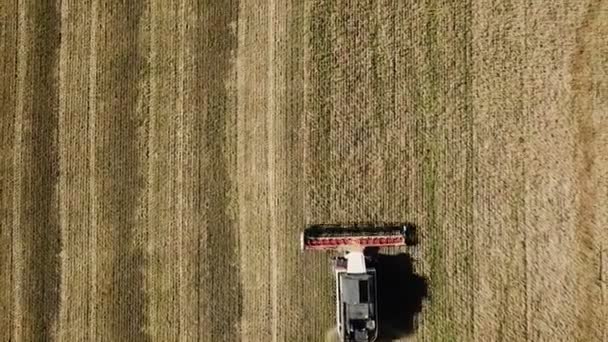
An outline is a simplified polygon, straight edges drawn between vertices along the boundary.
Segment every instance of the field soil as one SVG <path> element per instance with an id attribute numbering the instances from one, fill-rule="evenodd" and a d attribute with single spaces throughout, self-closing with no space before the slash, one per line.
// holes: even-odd
<path id="1" fill-rule="evenodd" d="M 299 235 L 307 223 L 407 222 L 417 227 L 418 245 L 379 252 L 382 340 L 457 341 L 608 341 L 608 1 L 377 0 L 198 1 L 194 0 L 1 0 L 0 9 L 0 341 L 331 341 L 335 310 L 330 254 L 300 252 Z"/>

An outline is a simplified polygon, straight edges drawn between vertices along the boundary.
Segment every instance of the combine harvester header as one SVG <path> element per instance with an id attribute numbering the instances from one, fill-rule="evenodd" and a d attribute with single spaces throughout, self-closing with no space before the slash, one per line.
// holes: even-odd
<path id="1" fill-rule="evenodd" d="M 336 249 L 340 247 L 357 245 L 364 248 L 369 247 L 380 247 L 403 246 L 410 243 L 407 241 L 412 237 L 409 225 L 387 225 L 383 226 L 369 225 L 350 225 L 346 226 L 326 225 L 310 225 L 303 232 L 301 238 L 301 245 L 303 250 L 319 250 Z"/>

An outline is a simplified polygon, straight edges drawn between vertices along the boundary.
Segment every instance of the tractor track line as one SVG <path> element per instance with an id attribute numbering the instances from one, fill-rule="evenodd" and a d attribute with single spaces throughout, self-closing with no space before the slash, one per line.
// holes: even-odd
<path id="1" fill-rule="evenodd" d="M 178 14 L 180 22 L 179 26 L 180 48 L 178 52 L 178 69 L 179 75 L 178 77 L 179 83 L 177 87 L 178 93 L 177 105 L 179 113 L 178 120 L 178 157 L 179 165 L 177 169 L 177 195 L 178 199 L 177 208 L 178 236 L 178 272 L 177 287 L 178 297 L 177 301 L 179 317 L 177 324 L 177 332 L 176 336 L 179 341 L 183 340 L 182 332 L 184 323 L 182 318 L 185 316 L 183 312 L 182 299 L 184 295 L 184 290 L 183 286 L 184 280 L 184 272 L 183 268 L 184 256 L 183 249 L 184 205 L 184 175 L 185 159 L 184 126 L 185 114 L 184 105 L 185 97 L 184 93 L 185 85 L 185 39 L 186 35 L 185 12 L 186 5 L 185 0 L 180 0 L 179 5 Z"/>
<path id="2" fill-rule="evenodd" d="M 16 105 L 17 84 L 18 24 L 18 1 L 14 0 L 0 8 L 0 20 L 6 20 L 7 24 L 0 29 L 0 45 L 3 49 L 0 58 L 3 62 L 0 68 L 0 81 L 5 86 L 0 92 L 0 112 L 4 121 L 0 125 L 0 153 L 1 163 L 5 165 L 0 169 L 0 202 L 2 214 L 0 218 L 0 242 L 2 250 L 0 254 L 0 271 L 4 276 L 0 278 L 0 310 L 4 309 L 6 313 L 0 320 L 0 339 L 11 340 L 14 329 L 13 321 L 14 295 L 14 277 L 13 273 L 14 255 L 13 239 L 14 235 L 14 228 L 13 223 L 15 212 L 13 205 L 15 190 L 13 181 L 17 176 L 15 165 L 15 130 L 17 117 L 15 113 Z"/>
<path id="3" fill-rule="evenodd" d="M 21 292 L 19 281 L 22 277 L 22 272 L 18 266 L 20 259 L 19 251 L 22 246 L 22 242 L 14 228 L 19 227 L 21 223 L 21 212 L 19 209 L 22 202 L 22 195 L 19 190 L 22 186 L 22 175 L 19 171 L 22 164 L 21 156 L 23 148 L 21 143 L 23 136 L 23 132 L 24 100 L 23 96 L 24 90 L 24 80 L 19 72 L 27 67 L 26 56 L 22 42 L 25 30 L 23 26 L 25 19 L 25 12 L 23 9 L 23 0 L 17 0 L 17 26 L 16 39 L 17 43 L 16 52 L 16 89 L 15 91 L 16 99 L 14 137 L 13 158 L 14 182 L 13 207 L 13 227 L 11 240 L 12 256 L 12 282 L 13 286 L 12 311 L 12 340 L 18 341 L 22 340 L 21 331 L 18 324 L 23 314 L 21 306 L 19 302 L 19 296 Z"/>
<path id="4" fill-rule="evenodd" d="M 96 196 L 97 192 L 96 181 L 97 183 L 96 162 L 96 141 L 95 137 L 96 133 L 96 109 L 97 79 L 96 75 L 97 67 L 97 26 L 98 0 L 92 0 L 90 13 L 91 19 L 90 25 L 89 58 L 89 96 L 88 127 L 89 159 L 89 202 L 90 227 L 88 231 L 89 237 L 90 266 L 89 273 L 90 288 L 88 302 L 89 308 L 88 339 L 92 341 L 97 334 L 96 325 L 96 309 L 95 305 L 97 296 L 97 248 L 97 200 Z"/>
<path id="5" fill-rule="evenodd" d="M 268 144 L 268 155 L 267 160 L 268 166 L 268 191 L 270 230 L 270 248 L 271 276 L 270 290 L 272 315 L 271 324 L 271 328 L 272 342 L 277 342 L 278 326 L 278 266 L 277 235 L 276 202 L 277 196 L 275 182 L 276 152 L 274 128 L 274 124 L 276 112 L 275 89 L 275 69 L 273 64 L 276 54 L 276 49 L 274 41 L 275 37 L 276 5 L 274 0 L 271 0 L 269 4 L 268 35 L 269 52 L 268 53 L 268 90 L 267 94 L 268 98 L 268 111 L 266 117 L 266 125 Z"/>

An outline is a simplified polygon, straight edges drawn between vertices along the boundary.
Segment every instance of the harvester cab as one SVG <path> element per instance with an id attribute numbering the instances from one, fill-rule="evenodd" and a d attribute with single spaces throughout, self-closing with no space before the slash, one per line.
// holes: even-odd
<path id="1" fill-rule="evenodd" d="M 333 259 L 333 268 L 335 276 L 336 296 L 336 316 L 337 330 L 340 340 L 344 342 L 372 342 L 376 340 L 378 333 L 377 277 L 373 257 L 365 255 L 364 250 L 368 247 L 379 247 L 402 246 L 407 244 L 412 234 L 407 225 L 392 225 L 388 226 L 360 225 L 339 226 L 331 225 L 310 225 L 303 231 L 301 238 L 301 245 L 303 250 L 334 250 L 344 253 Z"/>

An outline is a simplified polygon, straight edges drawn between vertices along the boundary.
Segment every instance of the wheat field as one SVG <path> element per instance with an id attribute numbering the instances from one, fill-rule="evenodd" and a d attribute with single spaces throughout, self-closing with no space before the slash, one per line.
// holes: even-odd
<path id="1" fill-rule="evenodd" d="M 325 341 L 336 321 L 330 254 L 300 252 L 299 235 L 307 223 L 408 222 L 417 227 L 418 245 L 386 252 L 380 273 L 380 308 L 382 340 L 415 341 L 608 341 L 608 1 L 440 0 L 0 0 L 0 341 Z"/>

